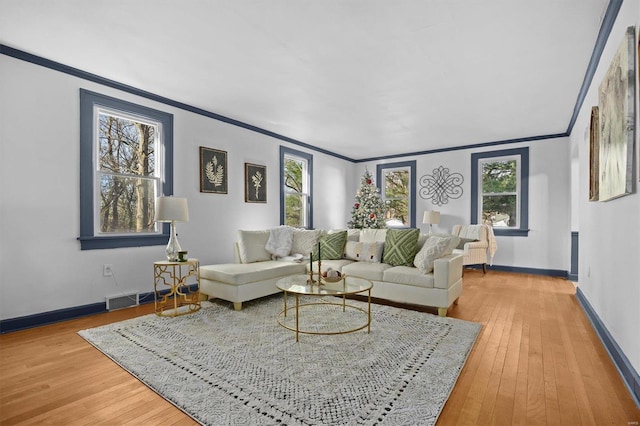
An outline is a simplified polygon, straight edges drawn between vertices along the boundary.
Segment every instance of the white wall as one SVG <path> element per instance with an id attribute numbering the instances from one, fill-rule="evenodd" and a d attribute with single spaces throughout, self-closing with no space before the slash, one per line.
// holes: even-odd
<path id="1" fill-rule="evenodd" d="M 598 104 L 598 88 L 621 41 L 628 26 L 637 26 L 640 21 L 639 2 L 635 0 L 623 3 L 575 126 L 571 135 L 572 153 L 573 160 L 578 159 L 577 181 L 572 185 L 577 196 L 572 207 L 578 213 L 574 225 L 579 232 L 579 287 L 611 334 L 630 361 L 636 371 L 640 371 L 640 270 L 638 266 L 640 259 L 640 196 L 637 191 L 630 195 L 606 202 L 588 202 L 589 180 L 589 128 L 591 107 Z M 637 140 L 634 155 L 635 181 L 638 177 Z"/>
<path id="2" fill-rule="evenodd" d="M 279 225 L 279 146 L 284 145 L 303 151 L 304 149 L 264 135 L 122 92 L 2 55 L 0 62 L 0 219 L 0 320 L 104 301 L 105 296 L 135 290 L 145 293 L 153 290 L 152 262 L 164 258 L 164 246 L 81 251 L 78 240 L 79 230 L 79 89 L 84 88 L 174 114 L 174 194 L 189 198 L 190 222 L 177 225 L 181 245 L 203 264 L 232 261 L 232 243 L 238 229 L 262 229 Z M 314 163 L 315 227 L 344 229 L 346 204 L 352 195 L 351 181 L 354 164 L 312 151 Z M 229 182 L 227 195 L 199 193 L 199 145 L 228 151 Z M 244 162 L 267 165 L 267 204 L 244 203 Z M 105 262 L 113 265 L 114 277 L 102 277 L 102 266 Z"/>
<path id="3" fill-rule="evenodd" d="M 152 262 L 163 257 L 164 246 L 81 251 L 77 238 L 79 230 L 79 89 L 84 88 L 165 111 L 174 114 L 174 193 L 189 199 L 190 223 L 178 224 L 181 245 L 204 264 L 232 261 L 232 246 L 237 229 L 265 229 L 279 224 L 279 145 L 301 150 L 306 149 L 250 131 L 8 57 L 0 56 L 0 171 L 0 268 L 0 320 L 104 301 L 104 296 L 134 290 L 144 293 L 152 291 Z M 569 211 L 570 147 L 566 138 L 486 148 L 490 150 L 530 146 L 530 233 L 528 237 L 498 237 L 498 251 L 494 260 L 496 265 L 555 270 L 570 270 L 570 215 Z M 365 166 L 375 174 L 376 163 L 354 164 L 310 150 L 314 160 L 314 227 L 327 229 L 345 227 Z M 423 211 L 437 209 L 442 212 L 442 223 L 434 230 L 447 233 L 455 223 L 470 223 L 470 149 L 388 161 L 416 160 L 418 177 L 429 174 L 440 164 L 464 175 L 464 196 L 439 207 L 418 197 L 416 209 L 419 223 Z M 229 193 L 225 195 L 199 193 L 199 145 L 228 151 Z M 244 162 L 266 164 L 268 173 L 268 204 L 244 203 Z M 114 278 L 101 276 L 104 263 L 113 264 Z"/>
<path id="4" fill-rule="evenodd" d="M 385 161 L 392 162 L 416 160 L 417 190 L 420 190 L 420 176 L 433 174 L 433 170 L 441 165 L 448 168 L 451 173 L 460 173 L 464 177 L 462 197 L 455 199 L 449 199 L 448 203 L 438 206 L 418 195 L 416 202 L 416 215 L 417 225 L 424 232 L 428 232 L 428 226 L 422 224 L 422 213 L 426 210 L 437 210 L 441 212 L 441 222 L 433 228 L 434 232 L 450 232 L 454 224 L 469 224 L 471 213 L 471 153 L 529 146 L 530 177 L 529 182 L 529 225 L 530 231 L 528 237 L 497 237 L 498 249 L 494 258 L 494 265 L 551 270 L 570 271 L 570 146 L 567 138 L 558 138 L 524 143 L 494 146 L 482 149 L 460 150 Z M 375 176 L 377 162 L 357 165 L 360 176 L 367 167 Z"/>

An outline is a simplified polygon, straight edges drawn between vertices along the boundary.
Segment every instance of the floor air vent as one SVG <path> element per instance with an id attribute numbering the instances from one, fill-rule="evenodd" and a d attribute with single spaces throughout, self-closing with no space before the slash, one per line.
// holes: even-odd
<path id="1" fill-rule="evenodd" d="M 115 296 L 106 296 L 106 310 L 110 311 L 139 305 L 139 296 L 137 292 L 132 292 L 132 293 Z"/>

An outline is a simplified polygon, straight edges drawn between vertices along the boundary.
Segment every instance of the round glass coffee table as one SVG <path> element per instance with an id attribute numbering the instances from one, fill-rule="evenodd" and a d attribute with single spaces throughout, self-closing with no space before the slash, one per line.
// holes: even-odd
<path id="1" fill-rule="evenodd" d="M 371 290 L 374 284 L 369 280 L 363 278 L 347 276 L 337 282 L 325 282 L 321 285 L 309 283 L 309 275 L 295 275 L 280 279 L 276 283 L 276 287 L 284 292 L 284 308 L 277 316 L 277 320 L 280 325 L 296 333 L 296 342 L 298 342 L 300 333 L 306 334 L 327 335 L 351 333 L 366 328 L 370 334 L 371 314 Z M 334 305 L 343 308 L 335 310 L 344 312 L 348 309 L 363 312 L 366 316 L 366 320 L 363 325 L 359 323 L 345 330 L 316 330 L 300 328 L 300 312 L 308 307 L 317 305 L 328 306 Z M 300 296 L 342 296 L 341 303 L 325 302 L 307 302 L 301 303 Z M 367 305 L 366 309 L 346 303 L 346 296 L 367 292 Z M 289 311 L 295 313 L 295 327 L 284 323 Z M 295 305 L 288 307 L 287 303 L 289 294 L 295 295 Z"/>

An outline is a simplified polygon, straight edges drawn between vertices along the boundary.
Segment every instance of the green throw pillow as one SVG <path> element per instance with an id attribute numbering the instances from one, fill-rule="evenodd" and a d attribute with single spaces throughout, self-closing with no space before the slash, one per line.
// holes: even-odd
<path id="1" fill-rule="evenodd" d="M 386 235 L 383 257 L 383 262 L 392 266 L 413 266 L 413 262 L 418 249 L 419 229 L 388 229 Z"/>
<path id="2" fill-rule="evenodd" d="M 319 240 L 321 260 L 331 260 L 342 259 L 347 238 L 347 230 L 332 233 L 322 236 Z M 313 259 L 314 261 L 318 260 L 318 247 L 315 247 L 313 254 Z"/>

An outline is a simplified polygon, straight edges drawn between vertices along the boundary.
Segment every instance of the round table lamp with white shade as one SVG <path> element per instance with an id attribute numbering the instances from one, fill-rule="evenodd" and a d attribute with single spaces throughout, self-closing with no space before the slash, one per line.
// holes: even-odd
<path id="1" fill-rule="evenodd" d="M 166 249 L 166 256 L 169 261 L 178 261 L 178 253 L 182 250 L 177 238 L 175 222 L 189 222 L 189 217 L 188 210 L 187 199 L 183 197 L 163 196 L 156 199 L 155 212 L 155 222 L 167 222 L 171 224 L 169 240 Z"/>
<path id="2" fill-rule="evenodd" d="M 425 224 L 429 224 L 429 234 L 433 233 L 432 232 L 432 225 L 435 224 L 439 224 L 440 222 L 440 212 L 438 211 L 425 211 L 424 214 L 423 219 L 423 223 Z"/>

